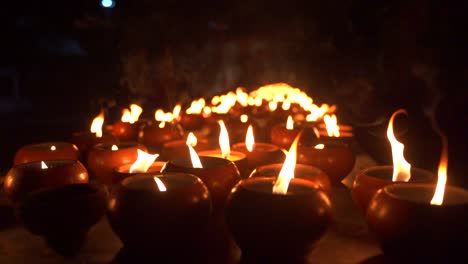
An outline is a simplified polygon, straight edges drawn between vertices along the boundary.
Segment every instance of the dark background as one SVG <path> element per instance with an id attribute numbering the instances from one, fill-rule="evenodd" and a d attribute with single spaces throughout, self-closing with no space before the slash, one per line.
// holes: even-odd
<path id="1" fill-rule="evenodd" d="M 148 0 L 116 1 L 113 9 L 101 8 L 99 0 L 64 1 L 46 0 L 5 3 L 0 10 L 0 27 L 2 34 L 0 45 L 0 90 L 1 142 L 0 167 L 3 172 L 10 167 L 15 150 L 24 144 L 53 140 L 68 140 L 72 131 L 87 130 L 92 119 L 103 106 L 110 108 L 111 118 L 119 115 L 119 109 L 134 101 L 143 105 L 149 117 L 157 107 L 171 108 L 177 101 L 188 102 L 190 98 L 213 95 L 243 86 L 252 89 L 264 84 L 282 81 L 304 90 L 319 103 L 338 103 L 338 116 L 344 122 L 359 126 L 387 118 L 396 109 L 403 107 L 410 112 L 405 124 L 409 128 L 404 140 L 408 159 L 415 166 L 435 170 L 440 152 L 440 139 L 433 130 L 428 116 L 430 112 L 449 139 L 449 182 L 467 186 L 465 167 L 468 131 L 466 127 L 467 51 L 466 16 L 468 10 L 458 1 L 375 1 L 371 0 L 285 1 L 154 1 Z"/>

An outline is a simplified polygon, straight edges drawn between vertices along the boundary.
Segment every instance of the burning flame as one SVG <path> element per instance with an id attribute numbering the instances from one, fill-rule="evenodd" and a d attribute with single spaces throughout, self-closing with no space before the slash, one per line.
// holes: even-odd
<path id="1" fill-rule="evenodd" d="M 133 122 L 134 122 L 138 121 L 139 117 L 143 111 L 143 110 L 139 105 L 135 104 L 131 104 L 130 107 L 131 119 L 132 117 Z"/>
<path id="2" fill-rule="evenodd" d="M 240 116 L 240 120 L 243 124 L 244 123 L 248 122 L 248 116 L 244 114 Z"/>
<path id="3" fill-rule="evenodd" d="M 282 104 L 282 109 L 285 111 L 289 110 L 291 106 L 291 102 L 289 100 L 285 100 Z"/>
<path id="4" fill-rule="evenodd" d="M 51 151 L 55 151 L 56 150 L 56 146 L 54 145 L 53 144 L 50 148 Z"/>
<path id="5" fill-rule="evenodd" d="M 193 168 L 203 168 L 203 167 L 201 163 L 200 159 L 198 155 L 191 145 L 190 144 L 186 144 L 189 149 L 191 159 Z"/>
<path id="6" fill-rule="evenodd" d="M 336 115 L 331 115 L 331 116 L 327 114 L 327 115 L 324 116 L 324 120 L 326 127 L 327 133 L 329 137 L 339 137 L 340 135 L 340 133 Z"/>
<path id="7" fill-rule="evenodd" d="M 96 134 L 96 137 L 101 138 L 102 136 L 102 127 L 104 123 L 104 112 L 101 111 L 100 114 L 93 119 L 90 130 L 91 132 Z"/>
<path id="8" fill-rule="evenodd" d="M 161 192 L 165 192 L 167 189 L 162 181 L 157 177 L 153 177 L 159 191 Z"/>
<path id="9" fill-rule="evenodd" d="M 161 122 L 173 122 L 173 121 L 178 119 L 181 111 L 181 105 L 179 104 L 177 104 L 174 108 L 172 112 L 165 112 L 161 109 L 157 109 L 155 112 L 155 120 Z"/>
<path id="10" fill-rule="evenodd" d="M 219 143 L 222 155 L 222 156 L 224 159 L 228 159 L 230 155 L 230 147 L 229 136 L 225 125 L 223 121 L 221 120 L 218 121 L 220 127 Z"/>
<path id="11" fill-rule="evenodd" d="M 163 121 L 164 122 L 160 122 L 158 126 L 160 128 L 164 128 L 165 126 L 165 122 Z"/>
<path id="12" fill-rule="evenodd" d="M 274 112 L 277 108 L 277 102 L 273 101 L 270 101 L 268 105 L 269 106 L 269 110 L 272 112 Z"/>
<path id="13" fill-rule="evenodd" d="M 181 106 L 182 105 L 178 104 L 174 107 L 172 114 L 173 120 L 177 120 L 179 118 L 181 110 Z"/>
<path id="14" fill-rule="evenodd" d="M 286 194 L 288 189 L 289 183 L 292 178 L 294 178 L 294 172 L 296 163 L 297 153 L 297 147 L 302 131 L 298 133 L 298 134 L 294 140 L 289 150 L 286 154 L 286 158 L 282 168 L 275 183 L 273 187 L 273 193 L 282 194 Z"/>
<path id="15" fill-rule="evenodd" d="M 187 137 L 186 144 L 191 146 L 194 147 L 197 145 L 197 139 L 195 135 L 194 136 L 193 132 L 190 132 Z"/>
<path id="16" fill-rule="evenodd" d="M 159 154 L 150 154 L 143 151 L 139 149 L 137 149 L 137 153 L 138 155 L 136 160 L 131 166 L 129 170 L 130 173 L 142 173 L 147 172 L 147 171 L 158 157 L 159 157 Z"/>
<path id="17" fill-rule="evenodd" d="M 317 144 L 317 145 L 313 147 L 316 149 L 324 149 L 325 145 L 323 144 Z"/>
<path id="18" fill-rule="evenodd" d="M 254 138 L 253 129 L 252 125 L 249 125 L 246 135 L 245 144 L 248 151 L 251 152 L 253 151 L 253 149 L 255 142 Z"/>
<path id="19" fill-rule="evenodd" d="M 410 180 L 411 176 L 411 165 L 405 160 L 404 155 L 404 145 L 396 139 L 393 130 L 393 126 L 394 118 L 399 114 L 406 114 L 406 111 L 404 109 L 400 109 L 393 113 L 390 119 L 387 130 L 387 135 L 389 142 L 390 140 L 392 154 L 393 164 L 393 170 L 392 181 L 402 181 L 406 182 Z"/>
<path id="20" fill-rule="evenodd" d="M 48 169 L 48 167 L 44 161 L 41 161 L 41 169 L 42 169 L 45 170 L 43 169 Z"/>
<path id="21" fill-rule="evenodd" d="M 438 179 L 435 192 L 430 204 L 435 205 L 442 205 L 444 197 L 445 187 L 447 180 L 448 155 L 448 144 L 447 139 L 445 135 L 441 135 L 442 137 L 442 151 L 439 164 L 438 173 Z"/>
<path id="22" fill-rule="evenodd" d="M 203 115 L 202 113 L 203 117 L 204 117 L 206 118 L 210 116 L 212 111 L 211 108 L 212 107 L 205 106 L 203 109 Z"/>
<path id="23" fill-rule="evenodd" d="M 118 146 L 116 145 L 112 145 L 111 150 L 113 151 L 117 151 L 118 150 Z"/>
<path id="24" fill-rule="evenodd" d="M 189 108 L 187 109 L 186 110 L 186 114 L 199 114 L 203 111 L 202 110 L 204 111 L 204 108 L 206 103 L 204 98 L 200 98 L 200 99 L 192 101 L 192 102 Z M 210 110 L 211 112 L 211 109 Z"/>
<path id="25" fill-rule="evenodd" d="M 293 130 L 294 128 L 294 124 L 293 120 L 291 116 L 288 116 L 288 118 L 286 124 L 286 128 L 289 130 Z"/>
<path id="26" fill-rule="evenodd" d="M 123 122 L 130 123 L 134 123 L 133 119 L 132 118 L 130 110 L 126 109 L 123 109 L 122 114 L 121 121 Z"/>

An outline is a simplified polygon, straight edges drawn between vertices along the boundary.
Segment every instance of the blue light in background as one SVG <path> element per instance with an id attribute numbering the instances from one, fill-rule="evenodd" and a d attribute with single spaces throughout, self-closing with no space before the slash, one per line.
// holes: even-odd
<path id="1" fill-rule="evenodd" d="M 113 8 L 115 6 L 115 2 L 112 0 L 101 0 L 101 6 L 105 8 Z"/>

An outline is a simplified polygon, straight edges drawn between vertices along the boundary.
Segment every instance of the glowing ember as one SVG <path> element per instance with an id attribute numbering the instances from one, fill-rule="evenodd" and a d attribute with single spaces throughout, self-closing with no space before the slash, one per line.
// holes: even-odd
<path id="1" fill-rule="evenodd" d="M 200 159 L 198 155 L 191 145 L 189 144 L 187 144 L 187 146 L 189 149 L 191 159 L 193 168 L 203 168 L 202 164 L 201 163 Z"/>
<path id="2" fill-rule="evenodd" d="M 118 146 L 116 145 L 112 145 L 111 150 L 113 151 L 117 151 L 118 150 Z"/>
<path id="3" fill-rule="evenodd" d="M 219 144 L 220 146 L 221 151 L 223 159 L 228 159 L 230 155 L 230 145 L 229 136 L 225 125 L 223 121 L 219 119 L 218 123 L 220 126 Z"/>
<path id="4" fill-rule="evenodd" d="M 288 116 L 288 118 L 286 124 L 286 128 L 289 130 L 293 130 L 294 128 L 294 124 L 293 120 L 291 116 Z"/>
<path id="5" fill-rule="evenodd" d="M 187 137 L 186 144 L 191 146 L 194 147 L 197 145 L 197 139 L 195 135 L 194 136 L 193 132 L 190 132 Z"/>
<path id="6" fill-rule="evenodd" d="M 339 137 L 340 135 L 340 133 L 336 115 L 332 114 L 334 115 L 326 115 L 324 116 L 324 120 L 326 127 L 327 133 L 329 137 Z"/>
<path id="7" fill-rule="evenodd" d="M 159 191 L 161 192 L 165 192 L 167 189 L 161 180 L 157 177 L 153 177 Z"/>
<path id="8" fill-rule="evenodd" d="M 445 191 L 445 187 L 447 180 L 448 155 L 448 143 L 447 139 L 445 135 L 441 135 L 442 137 L 442 151 L 439 164 L 438 171 L 438 179 L 436 189 L 433 197 L 430 203 L 433 205 L 442 205 L 443 203 L 444 195 Z"/>
<path id="9" fill-rule="evenodd" d="M 246 147 L 246 149 L 250 152 L 252 152 L 254 147 L 255 142 L 254 138 L 253 129 L 252 125 L 249 125 L 246 135 L 245 143 Z"/>
<path id="10" fill-rule="evenodd" d="M 91 125 L 90 132 L 96 134 L 96 137 L 101 138 L 102 136 L 102 127 L 104 123 L 104 113 L 102 112 L 100 112 L 100 114 L 94 118 L 92 123 Z"/>
<path id="11" fill-rule="evenodd" d="M 44 161 L 41 161 L 41 169 L 48 169 L 48 167 Z"/>
<path id="12" fill-rule="evenodd" d="M 324 149 L 325 145 L 323 144 L 317 144 L 317 145 L 313 147 L 316 149 Z"/>
<path id="13" fill-rule="evenodd" d="M 392 156 L 393 162 L 393 170 L 392 181 L 402 181 L 406 182 L 410 180 L 411 176 L 411 165 L 405 160 L 404 155 L 404 145 L 396 139 L 393 130 L 393 126 L 394 118 L 399 114 L 406 114 L 406 112 L 403 108 L 393 113 L 390 119 L 387 130 L 387 136 L 389 141 L 391 145 Z"/>
<path id="14" fill-rule="evenodd" d="M 297 155 L 297 147 L 302 131 L 298 133 L 298 134 L 294 140 L 289 150 L 286 154 L 286 158 L 282 168 L 275 183 L 273 187 L 273 193 L 282 194 L 286 194 L 288 189 L 290 180 L 294 177 L 294 172 L 296 163 Z"/>
<path id="15" fill-rule="evenodd" d="M 143 151 L 139 149 L 137 149 L 137 159 L 131 166 L 129 170 L 130 173 L 145 173 L 159 156 L 159 154 L 150 154 Z"/>
<path id="16" fill-rule="evenodd" d="M 247 123 L 248 121 L 248 116 L 244 114 L 240 116 L 240 121 L 243 123 Z"/>
<path id="17" fill-rule="evenodd" d="M 55 151 L 56 150 L 56 146 L 54 145 L 53 144 L 50 148 L 51 151 Z"/>

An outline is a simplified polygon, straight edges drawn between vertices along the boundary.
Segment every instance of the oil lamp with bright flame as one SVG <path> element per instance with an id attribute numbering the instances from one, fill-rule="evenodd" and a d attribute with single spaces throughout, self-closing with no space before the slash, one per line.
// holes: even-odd
<path id="1" fill-rule="evenodd" d="M 76 160 L 48 160 L 44 161 L 40 160 L 27 163 L 23 163 L 13 166 L 8 172 L 5 178 L 4 190 L 8 198 L 14 202 L 18 201 L 26 196 L 30 193 L 37 190 L 47 188 L 53 188 L 69 184 L 88 183 L 88 174 L 86 169 L 80 161 Z"/>
<path id="2" fill-rule="evenodd" d="M 437 184 L 423 183 L 400 183 L 389 185 L 379 190 L 370 201 L 366 219 L 370 230 L 375 234 L 385 255 L 398 261 L 412 262 L 443 263 L 455 263 L 465 258 L 468 247 L 468 191 L 458 187 L 446 185 L 447 175 L 448 150 L 446 137 L 442 134 L 442 152 L 439 165 Z M 412 179 L 416 176 L 412 173 Z"/>
<path id="3" fill-rule="evenodd" d="M 390 119 L 387 130 L 387 136 L 392 150 L 393 166 L 377 166 L 368 168 L 361 171 L 357 174 L 354 180 L 352 190 L 353 198 L 359 206 L 362 212 L 366 212 L 370 201 L 374 194 L 380 189 L 394 182 L 407 182 L 408 184 L 419 183 L 428 183 L 435 182 L 436 178 L 434 174 L 428 171 L 418 168 L 411 167 L 411 165 L 405 160 L 403 155 L 404 145 L 396 139 L 393 130 L 393 125 L 395 117 L 399 114 L 407 112 L 402 109 L 395 111 Z"/>
<path id="4" fill-rule="evenodd" d="M 184 156 L 189 156 L 190 154 L 186 144 L 188 144 L 192 147 L 197 151 L 205 150 L 209 148 L 209 144 L 207 139 L 202 138 L 198 139 L 193 132 L 189 132 L 183 139 L 178 139 L 169 141 L 164 143 L 161 149 L 161 160 L 169 160 Z"/>
<path id="5" fill-rule="evenodd" d="M 231 232 L 242 252 L 242 258 L 251 263 L 278 263 L 278 261 L 285 261 L 285 263 L 302 263 L 313 245 L 319 240 L 326 230 L 332 219 L 331 204 L 328 196 L 321 188 L 309 181 L 302 179 L 294 178 L 294 171 L 296 155 L 296 150 L 300 135 L 300 133 L 292 145 L 278 177 L 253 177 L 240 181 L 232 190 L 228 200 L 226 211 L 226 221 Z M 267 216 L 268 220 L 264 221 Z"/>
<path id="6" fill-rule="evenodd" d="M 253 128 L 250 124 L 246 134 L 245 142 L 233 144 L 231 150 L 244 153 L 247 157 L 247 161 L 249 170 L 253 170 L 259 166 L 274 163 L 279 162 L 284 159 L 284 154 L 277 146 L 272 144 L 259 142 L 255 142 Z"/>
<path id="7" fill-rule="evenodd" d="M 151 152 L 160 152 L 162 147 L 164 143 L 169 141 L 181 139 L 183 134 L 181 128 L 176 124 L 172 123 L 172 113 L 168 113 L 171 115 L 171 121 L 158 120 L 157 122 L 150 125 L 144 127 L 139 135 L 139 141 L 145 145 Z"/>
<path id="8" fill-rule="evenodd" d="M 221 119 L 218 123 L 220 127 L 220 131 L 218 143 L 220 148 L 212 150 L 205 150 L 198 152 L 198 155 L 202 156 L 222 158 L 231 161 L 236 165 L 240 172 L 242 176 L 247 176 L 248 172 L 248 165 L 246 156 L 244 153 L 237 151 L 231 151 L 229 135 L 226 127 L 223 121 Z"/>
<path id="9" fill-rule="evenodd" d="M 190 107 L 180 114 L 180 119 L 179 121 L 184 130 L 194 130 L 198 129 L 202 126 L 204 121 L 203 112 L 206 105 L 205 99 L 204 98 L 200 98 L 191 102 L 191 103 Z M 211 109 L 208 110 L 211 111 Z"/>
<path id="10" fill-rule="evenodd" d="M 288 118 L 286 122 L 286 125 L 282 124 L 278 124 L 273 126 L 271 130 L 270 139 L 272 144 L 276 145 L 281 148 L 288 149 L 291 145 L 293 141 L 302 129 L 296 126 L 295 127 L 293 120 L 291 116 L 288 116 Z"/>
<path id="11" fill-rule="evenodd" d="M 131 163 L 126 164 L 119 166 L 114 169 L 114 181 L 119 182 L 126 178 L 139 174 L 139 175 L 144 174 L 148 175 L 150 174 L 159 173 L 166 162 L 162 161 L 156 161 L 160 154 L 151 154 L 144 151 L 140 149 L 137 149 L 137 157 L 135 161 Z"/>
<path id="12" fill-rule="evenodd" d="M 133 163 L 138 157 L 138 150 L 147 151 L 146 147 L 137 143 L 127 142 L 128 143 L 108 144 L 99 144 L 94 146 L 89 152 L 87 165 L 90 172 L 102 183 L 111 185 L 119 182 L 120 178 L 117 178 L 114 169 L 125 164 Z"/>
<path id="13" fill-rule="evenodd" d="M 140 125 L 141 124 L 137 123 L 142 112 L 143 111 L 141 107 L 135 104 L 130 105 L 130 110 L 126 108 L 122 110 L 122 116 L 120 121 L 114 123 L 111 127 L 111 133 L 121 141 L 136 141 L 138 138 L 138 136 Z"/>
<path id="14" fill-rule="evenodd" d="M 14 159 L 14 165 L 31 162 L 45 160 L 56 160 L 60 159 L 71 160 L 77 160 L 79 157 L 79 153 L 78 149 L 74 144 L 66 142 L 46 142 L 44 143 L 32 144 L 21 147 L 16 153 Z"/>
<path id="15" fill-rule="evenodd" d="M 167 260 L 179 262 L 178 255 L 193 256 L 193 252 L 188 251 L 197 247 L 202 241 L 212 210 L 210 194 L 207 188 L 199 178 L 193 175 L 184 173 L 157 173 L 159 174 L 137 175 L 124 179 L 110 197 L 107 208 L 107 214 L 110 225 L 114 232 L 120 239 L 126 248 L 139 255 L 153 255 L 156 251 L 159 260 Z"/>

